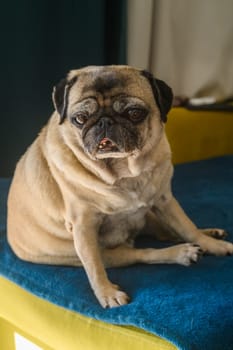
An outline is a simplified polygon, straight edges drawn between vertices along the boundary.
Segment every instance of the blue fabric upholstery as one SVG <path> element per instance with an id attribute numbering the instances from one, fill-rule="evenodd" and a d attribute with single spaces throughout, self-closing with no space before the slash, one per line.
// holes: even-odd
<path id="1" fill-rule="evenodd" d="M 105 310 L 100 307 L 90 288 L 83 268 L 59 267 L 32 264 L 21 261 L 13 254 L 6 241 L 5 229 L 6 223 L 6 197 L 10 181 L 6 179 L 1 179 L 0 187 L 0 273 L 8 279 L 16 283 L 37 296 L 69 309 L 74 310 L 84 315 L 115 324 L 136 326 L 168 339 L 180 349 L 189 350 L 201 349 L 210 350 L 231 350 L 233 346 L 233 257 L 221 257 L 206 256 L 197 264 L 190 267 L 184 267 L 176 265 L 137 265 L 125 268 L 109 269 L 108 273 L 112 281 L 120 285 L 131 297 L 131 303 L 123 307 Z M 233 156 L 214 159 L 176 166 L 173 183 L 174 193 L 190 217 L 201 227 L 223 227 L 230 233 L 228 239 L 233 241 Z M 162 246 L 147 238 L 138 240 L 137 245 L 142 246 Z"/>

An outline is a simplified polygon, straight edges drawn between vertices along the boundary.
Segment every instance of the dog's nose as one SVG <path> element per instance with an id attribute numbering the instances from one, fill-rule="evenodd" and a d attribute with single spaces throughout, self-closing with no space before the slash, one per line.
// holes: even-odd
<path id="1" fill-rule="evenodd" d="M 107 117 L 101 117 L 97 124 L 101 129 L 105 129 L 110 126 L 114 124 L 114 122 L 111 118 Z"/>

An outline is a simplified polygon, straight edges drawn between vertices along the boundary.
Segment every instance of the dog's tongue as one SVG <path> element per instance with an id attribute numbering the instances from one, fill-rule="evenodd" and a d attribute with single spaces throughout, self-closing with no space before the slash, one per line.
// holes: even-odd
<path id="1" fill-rule="evenodd" d="M 114 145 L 113 143 L 109 138 L 105 137 L 100 141 L 99 145 L 99 149 L 111 149 Z"/>
<path id="2" fill-rule="evenodd" d="M 109 139 L 105 137 L 106 138 L 103 138 L 100 142 L 101 145 L 105 144 L 109 143 L 107 144 L 112 144 L 112 143 Z"/>

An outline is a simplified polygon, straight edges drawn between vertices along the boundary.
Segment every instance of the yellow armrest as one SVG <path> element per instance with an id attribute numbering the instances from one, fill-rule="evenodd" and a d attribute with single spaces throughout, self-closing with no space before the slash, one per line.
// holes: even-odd
<path id="1" fill-rule="evenodd" d="M 166 131 L 171 147 L 173 155 L 173 163 L 180 163 L 210 158 L 229 154 L 233 154 L 233 112 L 196 111 L 190 111 L 184 108 L 173 108 L 168 115 L 168 121 L 166 125 Z"/>

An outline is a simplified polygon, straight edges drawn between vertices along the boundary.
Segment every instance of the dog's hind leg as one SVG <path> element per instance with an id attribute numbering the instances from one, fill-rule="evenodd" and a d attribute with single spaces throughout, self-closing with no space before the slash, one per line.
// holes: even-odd
<path id="1" fill-rule="evenodd" d="M 187 266 L 197 262 L 202 254 L 202 252 L 199 246 L 194 244 L 186 243 L 172 246 L 167 248 L 157 249 L 152 248 L 138 249 L 130 247 L 126 245 L 121 245 L 115 248 L 103 248 L 101 251 L 102 259 L 105 267 L 117 267 L 126 266 L 138 263 L 155 264 L 169 264 L 176 263 Z"/>
<path id="2" fill-rule="evenodd" d="M 157 240 L 161 241 L 165 241 L 179 243 L 184 242 L 181 237 L 170 232 L 167 228 L 163 226 L 159 220 L 157 219 L 155 214 L 151 211 L 149 211 L 146 216 L 146 223 L 141 233 L 142 234 L 148 235 L 153 237 Z"/>

